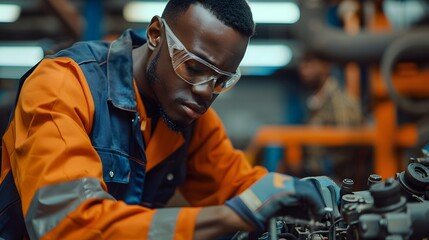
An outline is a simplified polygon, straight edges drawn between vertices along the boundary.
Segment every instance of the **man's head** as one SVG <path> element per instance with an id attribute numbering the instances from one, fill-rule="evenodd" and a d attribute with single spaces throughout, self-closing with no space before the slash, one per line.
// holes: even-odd
<path id="1" fill-rule="evenodd" d="M 224 24 L 234 29 L 239 32 L 244 36 L 251 37 L 254 33 L 254 29 L 255 25 L 253 21 L 252 14 L 246 0 L 231 1 L 227 0 L 170 0 L 167 4 L 162 15 L 162 17 L 172 22 L 176 21 L 179 17 L 185 13 L 191 5 L 200 4 Z"/>
<path id="2" fill-rule="evenodd" d="M 319 90 L 327 79 L 331 71 L 330 64 L 326 59 L 319 55 L 315 53 L 311 52 L 305 52 L 300 62 L 298 67 L 298 71 L 300 78 L 301 83 L 306 87 L 310 89 L 315 91 Z"/>
<path id="3" fill-rule="evenodd" d="M 238 81 L 240 75 L 238 68 L 246 50 L 249 39 L 254 34 L 254 24 L 249 6 L 245 0 L 236 1 L 216 0 L 203 1 L 177 0 L 170 0 L 167 5 L 161 17 L 155 16 L 152 20 L 147 30 L 148 52 L 147 58 L 142 65 L 146 67 L 146 73 L 144 77 L 141 90 L 148 97 L 157 102 L 162 116 L 172 130 L 179 130 L 188 125 L 207 110 L 219 93 L 228 89 Z M 134 71 L 141 71 L 141 68 Z"/>

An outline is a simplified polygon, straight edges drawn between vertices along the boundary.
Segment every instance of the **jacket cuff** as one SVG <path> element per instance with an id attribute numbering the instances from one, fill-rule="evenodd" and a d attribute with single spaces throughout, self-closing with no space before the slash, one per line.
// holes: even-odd
<path id="1" fill-rule="evenodd" d="M 193 236 L 195 229 L 196 222 L 198 215 L 202 208 L 198 207 L 185 207 L 180 210 L 177 221 L 175 233 L 175 239 L 193 239 Z"/>

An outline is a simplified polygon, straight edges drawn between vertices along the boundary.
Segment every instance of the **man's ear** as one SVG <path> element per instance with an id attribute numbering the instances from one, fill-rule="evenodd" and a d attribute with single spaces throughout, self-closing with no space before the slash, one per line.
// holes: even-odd
<path id="1" fill-rule="evenodd" d="M 154 16 L 151 21 L 148 27 L 147 32 L 147 44 L 149 49 L 153 51 L 160 43 L 161 41 L 161 31 L 162 33 L 161 24 L 161 18 L 158 16 Z"/>

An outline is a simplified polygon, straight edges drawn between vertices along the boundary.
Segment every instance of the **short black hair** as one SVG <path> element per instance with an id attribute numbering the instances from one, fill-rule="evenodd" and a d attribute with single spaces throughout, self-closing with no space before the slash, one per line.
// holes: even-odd
<path id="1" fill-rule="evenodd" d="M 255 23 L 254 23 L 251 10 L 246 0 L 170 0 L 167 4 L 162 15 L 162 17 L 167 19 L 173 22 L 177 17 L 186 12 L 190 5 L 193 4 L 199 3 L 205 8 L 211 12 L 222 22 L 226 25 L 236 30 L 242 34 L 247 37 L 251 37 L 254 33 L 255 29 Z"/>

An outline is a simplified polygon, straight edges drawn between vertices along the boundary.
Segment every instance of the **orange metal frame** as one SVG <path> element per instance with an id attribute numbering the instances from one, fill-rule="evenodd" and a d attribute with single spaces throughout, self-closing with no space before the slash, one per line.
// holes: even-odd
<path id="1" fill-rule="evenodd" d="M 365 146 L 370 145 L 374 147 L 374 164 L 375 172 L 385 178 L 393 176 L 402 167 L 398 163 L 398 157 L 394 154 L 396 146 L 405 148 L 415 146 L 417 139 L 417 130 L 414 124 L 409 124 L 399 128 L 395 131 L 391 131 L 392 125 L 385 125 L 384 127 L 376 126 L 365 126 L 357 128 L 316 127 L 298 126 L 264 126 L 259 128 L 253 140 L 247 149 L 247 154 L 254 156 L 266 146 L 273 145 L 280 145 L 284 147 L 284 156 L 288 166 L 294 169 L 299 169 L 302 158 L 302 146 L 307 145 L 338 146 L 355 146 L 360 145 Z"/>

